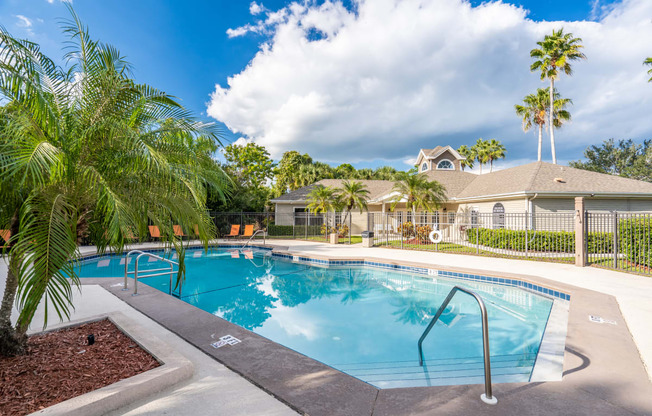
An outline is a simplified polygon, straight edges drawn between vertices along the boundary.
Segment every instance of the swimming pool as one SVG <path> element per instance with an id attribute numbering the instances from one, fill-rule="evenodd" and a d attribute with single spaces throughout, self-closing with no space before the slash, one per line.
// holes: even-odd
<path id="1" fill-rule="evenodd" d="M 321 266 L 274 257 L 268 251 L 223 249 L 217 248 L 205 253 L 200 250 L 189 250 L 186 257 L 187 276 L 182 288 L 181 299 L 186 302 L 380 388 L 427 386 L 483 383 L 483 369 L 481 324 L 478 306 L 472 298 L 462 294 L 456 295 L 423 344 L 425 362 L 423 368 L 418 364 L 417 341 L 450 290 L 457 284 L 475 291 L 485 300 L 489 317 L 492 374 L 494 382 L 529 382 L 553 302 L 552 299 L 515 287 L 443 277 L 430 277 L 419 274 L 359 265 Z M 116 255 L 84 260 L 79 271 L 81 277 L 123 277 L 124 259 Z M 138 280 L 163 292 L 169 293 L 169 276 L 159 276 Z M 161 261 L 146 261 L 142 258 L 139 270 L 162 268 Z"/>

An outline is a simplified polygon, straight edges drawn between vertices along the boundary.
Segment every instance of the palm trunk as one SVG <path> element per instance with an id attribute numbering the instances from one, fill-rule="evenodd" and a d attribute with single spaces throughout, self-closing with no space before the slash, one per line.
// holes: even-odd
<path id="1" fill-rule="evenodd" d="M 553 164 L 557 164 L 556 155 L 554 135 L 554 126 L 553 122 L 554 118 L 554 78 L 551 77 L 550 82 L 550 93 L 549 91 L 550 99 L 549 107 L 550 109 L 549 113 L 550 118 L 549 122 L 550 134 L 551 147 L 552 157 Z"/>
<path id="2" fill-rule="evenodd" d="M 539 124 L 539 129 L 538 148 L 538 160 L 540 163 L 542 156 L 542 133 L 543 125 L 541 124 Z"/>
<path id="3" fill-rule="evenodd" d="M 17 256 L 10 256 L 3 297 L 0 307 L 0 356 L 12 356 L 25 354 L 27 350 L 27 338 L 24 331 L 17 331 L 12 327 L 11 320 L 12 313 L 18 286 L 18 269 L 21 263 L 21 259 Z M 17 235 L 19 230 L 17 213 L 12 219 L 11 228 L 12 235 Z"/>
<path id="4" fill-rule="evenodd" d="M 493 159 L 490 159 L 490 174 L 493 170 Z"/>

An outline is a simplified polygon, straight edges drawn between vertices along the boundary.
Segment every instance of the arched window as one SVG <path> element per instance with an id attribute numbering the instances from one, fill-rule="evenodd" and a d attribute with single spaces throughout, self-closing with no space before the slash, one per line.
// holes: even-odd
<path id="1" fill-rule="evenodd" d="M 428 169 L 428 165 L 427 162 L 424 162 L 422 165 L 421 170 L 422 172 L 427 170 Z"/>
<path id="2" fill-rule="evenodd" d="M 437 169 L 440 170 L 454 170 L 454 166 L 452 162 L 451 161 L 447 159 L 442 159 L 437 165 Z"/>
<path id="3" fill-rule="evenodd" d="M 496 203 L 493 208 L 493 228 L 496 229 L 501 228 L 505 228 L 505 209 L 503 204 L 501 203 Z"/>

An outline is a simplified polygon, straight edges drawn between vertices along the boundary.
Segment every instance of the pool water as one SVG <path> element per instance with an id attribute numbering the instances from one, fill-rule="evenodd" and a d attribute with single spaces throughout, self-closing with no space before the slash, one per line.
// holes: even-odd
<path id="1" fill-rule="evenodd" d="M 181 299 L 186 302 L 380 388 L 484 383 L 480 311 L 476 301 L 466 294 L 458 293 L 424 342 L 424 367 L 418 364 L 417 341 L 453 286 L 460 285 L 479 293 L 488 309 L 493 382 L 523 382 L 529 380 L 552 305 L 551 299 L 517 288 L 487 283 L 427 276 L 362 266 L 319 267 L 272 257 L 269 252 L 254 250 L 213 249 L 206 253 L 200 250 L 188 250 L 186 258 L 187 275 L 181 291 Z M 123 277 L 125 259 L 115 256 L 84 261 L 80 269 L 80 277 Z M 166 293 L 170 293 L 169 276 L 138 279 L 140 284 L 146 284 Z M 138 270 L 164 267 L 161 261 L 146 261 L 142 258 Z"/>

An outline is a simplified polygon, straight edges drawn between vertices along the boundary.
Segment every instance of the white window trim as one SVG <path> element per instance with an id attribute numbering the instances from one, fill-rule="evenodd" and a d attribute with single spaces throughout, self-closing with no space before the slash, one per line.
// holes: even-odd
<path id="1" fill-rule="evenodd" d="M 441 159 L 437 164 L 436 170 L 455 170 L 455 166 L 453 162 L 451 160 L 447 159 Z M 451 168 L 440 168 L 439 166 L 443 161 L 447 161 L 451 164 Z"/>

